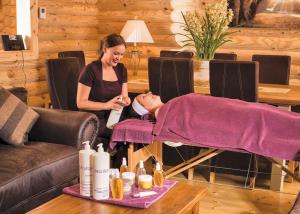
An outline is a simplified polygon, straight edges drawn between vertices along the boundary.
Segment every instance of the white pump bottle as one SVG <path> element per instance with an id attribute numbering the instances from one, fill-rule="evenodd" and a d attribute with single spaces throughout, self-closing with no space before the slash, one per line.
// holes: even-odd
<path id="1" fill-rule="evenodd" d="M 91 157 L 91 153 L 92 155 L 95 151 L 90 148 L 89 141 L 86 141 L 81 144 L 85 144 L 84 149 L 80 150 L 79 153 L 79 161 L 80 181 L 80 194 L 83 196 L 91 196 L 92 194 L 92 174 Z"/>
<path id="2" fill-rule="evenodd" d="M 92 182 L 93 184 L 93 198 L 97 200 L 108 199 L 109 197 L 109 176 L 110 158 L 109 153 L 105 152 L 104 152 L 102 143 L 101 143 L 97 145 L 98 147 L 98 152 L 95 152 L 92 156 L 93 176 Z"/>
<path id="3" fill-rule="evenodd" d="M 108 118 L 108 120 L 106 126 L 107 128 L 112 129 L 115 124 L 119 122 L 123 109 L 123 107 L 122 107 L 118 110 L 111 110 L 110 114 Z M 119 100 L 122 101 L 122 97 L 120 97 Z"/>

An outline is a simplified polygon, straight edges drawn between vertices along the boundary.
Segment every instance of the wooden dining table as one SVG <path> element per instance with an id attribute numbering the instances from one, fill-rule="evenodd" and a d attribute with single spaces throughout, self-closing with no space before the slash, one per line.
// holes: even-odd
<path id="1" fill-rule="evenodd" d="M 259 102 L 274 104 L 282 106 L 287 106 L 300 105 L 300 86 L 290 85 L 267 84 L 259 84 L 258 91 L 258 98 Z M 128 86 L 129 92 L 137 93 L 141 93 L 149 91 L 149 84 L 147 79 L 132 79 L 128 81 Z M 196 93 L 209 95 L 210 91 L 208 82 L 194 81 L 194 92 Z"/>
<path id="2" fill-rule="evenodd" d="M 300 86 L 290 85 L 265 84 L 259 84 L 258 89 L 258 101 L 260 102 L 277 105 L 282 108 L 289 110 L 291 106 L 300 105 Z M 272 171 L 271 176 L 270 189 L 277 191 L 282 191 L 283 185 L 284 173 L 280 167 L 279 169 L 278 164 L 272 163 Z M 129 92 L 136 93 L 143 93 L 149 91 L 149 84 L 148 79 L 143 79 L 131 78 L 128 82 L 128 88 Z M 194 81 L 194 92 L 201 94 L 209 95 L 210 93 L 209 82 Z M 290 161 L 288 166 L 291 171 L 295 170 L 294 169 L 294 161 Z M 285 165 L 285 160 L 276 159 L 277 163 Z M 289 177 L 289 181 L 291 182 L 293 178 Z"/>

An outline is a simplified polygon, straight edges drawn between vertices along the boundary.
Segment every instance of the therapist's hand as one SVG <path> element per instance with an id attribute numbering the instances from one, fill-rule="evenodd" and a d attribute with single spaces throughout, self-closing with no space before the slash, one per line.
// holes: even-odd
<path id="1" fill-rule="evenodd" d="M 125 106 L 129 106 L 131 102 L 130 98 L 128 97 L 123 97 L 122 101 L 122 105 Z"/>
<path id="2" fill-rule="evenodd" d="M 120 104 L 122 106 L 126 106 L 130 105 L 131 101 L 129 97 L 125 97 L 121 96 L 120 97 L 117 101 L 119 105 Z"/>
<path id="3" fill-rule="evenodd" d="M 121 105 L 119 100 L 121 96 L 117 96 L 107 102 L 106 103 L 106 108 L 109 110 L 118 110 L 123 106 Z"/>

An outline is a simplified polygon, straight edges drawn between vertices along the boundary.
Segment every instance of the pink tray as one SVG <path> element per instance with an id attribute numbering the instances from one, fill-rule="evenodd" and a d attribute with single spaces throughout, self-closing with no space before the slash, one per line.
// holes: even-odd
<path id="1" fill-rule="evenodd" d="M 177 183 L 177 181 L 171 180 L 165 180 L 164 182 L 164 186 L 162 187 L 154 187 L 150 190 L 157 192 L 157 194 L 150 196 L 139 198 L 135 198 L 130 195 L 124 195 L 124 198 L 121 200 L 112 199 L 110 195 L 110 198 L 106 200 L 96 200 L 91 197 L 88 197 L 80 195 L 80 188 L 79 184 L 74 185 L 63 189 L 63 192 L 70 195 L 86 199 L 98 202 L 108 203 L 118 205 L 130 207 L 141 208 L 147 208 L 152 205 L 152 204 L 158 200 L 167 192 Z M 132 193 L 134 194 L 139 192 L 139 190 L 135 187 L 133 187 L 133 189 Z"/>

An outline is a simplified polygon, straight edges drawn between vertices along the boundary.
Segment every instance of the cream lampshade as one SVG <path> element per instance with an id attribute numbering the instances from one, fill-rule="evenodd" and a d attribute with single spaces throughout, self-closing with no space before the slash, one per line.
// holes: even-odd
<path id="1" fill-rule="evenodd" d="M 137 43 L 152 43 L 154 42 L 152 37 L 144 21 L 142 20 L 135 19 L 133 20 L 128 20 L 125 24 L 121 32 L 122 37 L 124 38 L 126 42 L 130 43 L 134 43 L 134 47 L 131 53 L 131 62 L 133 70 L 133 75 L 136 76 L 138 71 L 140 60 L 140 51 L 138 51 L 137 47 Z"/>

